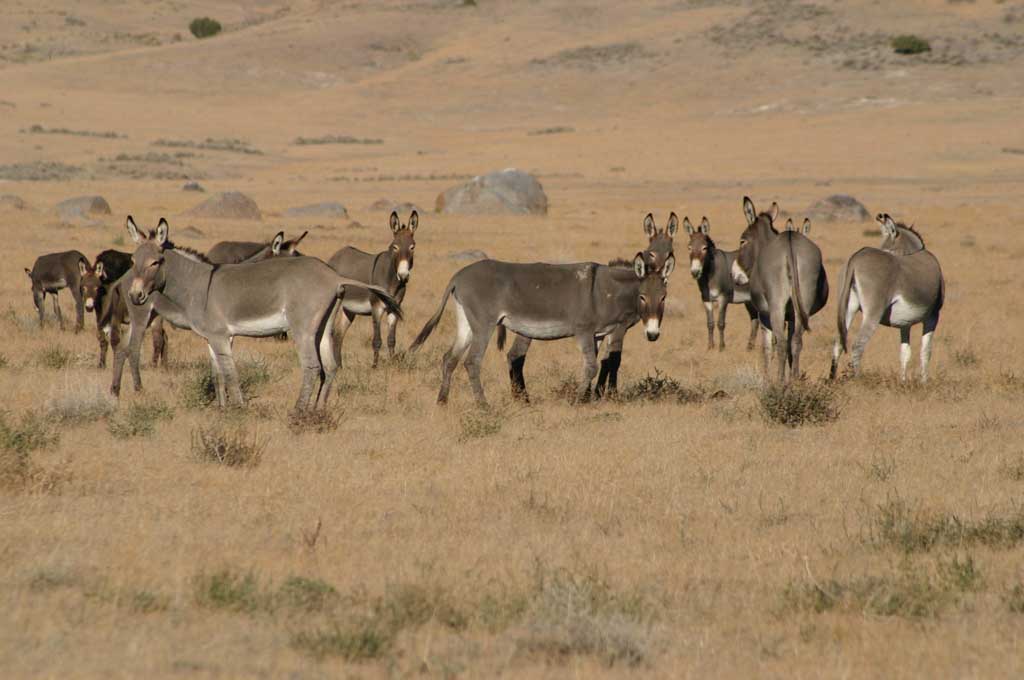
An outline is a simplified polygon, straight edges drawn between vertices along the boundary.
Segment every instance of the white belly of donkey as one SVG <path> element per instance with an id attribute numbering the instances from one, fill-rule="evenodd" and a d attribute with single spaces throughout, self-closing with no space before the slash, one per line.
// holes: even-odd
<path id="1" fill-rule="evenodd" d="M 275 335 L 290 330 L 287 318 L 283 311 L 278 311 L 266 316 L 235 321 L 228 326 L 231 336 L 258 336 Z"/>
<path id="2" fill-rule="evenodd" d="M 926 313 L 926 309 L 907 302 L 900 296 L 896 296 L 893 301 L 889 311 L 889 325 L 895 327 L 905 327 L 920 322 L 924 317 Z"/>

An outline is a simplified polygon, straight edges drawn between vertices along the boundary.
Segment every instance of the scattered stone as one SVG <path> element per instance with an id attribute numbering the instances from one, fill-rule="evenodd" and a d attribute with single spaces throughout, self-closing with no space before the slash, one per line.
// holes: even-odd
<path id="1" fill-rule="evenodd" d="M 548 207 L 548 200 L 542 186 L 536 178 L 528 173 L 513 168 L 476 177 L 465 184 L 448 189 L 436 198 L 436 211 L 441 213 L 456 214 L 531 214 L 546 215 Z"/>
<path id="2" fill-rule="evenodd" d="M 284 213 L 286 217 L 308 217 L 315 216 L 320 217 L 337 218 L 339 219 L 348 217 L 348 212 L 344 205 L 337 202 L 320 202 L 322 203 L 310 204 L 286 209 Z"/>
<path id="3" fill-rule="evenodd" d="M 71 198 L 57 204 L 55 208 L 61 221 L 65 223 L 96 223 L 95 216 L 112 215 L 110 205 L 103 197 L 96 195 Z"/>
<path id="4" fill-rule="evenodd" d="M 864 205 L 852 196 L 840 194 L 834 194 L 816 202 L 808 208 L 808 216 L 813 220 L 854 222 L 861 221 L 867 221 L 871 219 L 871 215 Z"/>
<path id="5" fill-rule="evenodd" d="M 184 214 L 192 217 L 222 219 L 257 220 L 262 220 L 262 214 L 254 200 L 240 192 L 232 191 L 215 194 L 201 203 L 188 210 Z"/>
<path id="6" fill-rule="evenodd" d="M 27 209 L 27 205 L 23 199 L 16 195 L 10 194 L 0 195 L 0 207 L 16 210 L 23 210 Z"/>
<path id="7" fill-rule="evenodd" d="M 182 188 L 183 191 L 201 192 L 205 192 L 205 189 L 202 185 L 195 181 L 191 181 L 184 184 Z"/>
<path id="8" fill-rule="evenodd" d="M 484 251 L 476 249 L 469 249 L 471 250 L 466 250 L 448 253 L 448 259 L 454 261 L 464 261 L 471 262 L 486 259 L 488 259 L 488 255 Z"/>

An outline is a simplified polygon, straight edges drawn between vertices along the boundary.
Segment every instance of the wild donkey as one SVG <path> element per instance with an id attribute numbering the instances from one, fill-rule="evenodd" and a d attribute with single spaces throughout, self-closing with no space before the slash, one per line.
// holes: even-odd
<path id="1" fill-rule="evenodd" d="M 805 221 L 803 233 L 791 230 L 778 233 L 773 224 L 779 213 L 778 203 L 773 203 L 769 212 L 757 213 L 750 198 L 744 196 L 743 207 L 748 225 L 740 238 L 740 248 L 732 269 L 734 281 L 740 286 L 749 284 L 751 299 L 758 312 L 761 325 L 764 329 L 764 369 L 767 374 L 772 344 L 772 335 L 785 335 L 785 342 L 778 342 L 776 349 L 779 361 L 778 380 L 784 382 L 788 363 L 791 377 L 800 377 L 799 363 L 803 331 L 810 330 L 809 317 L 826 305 L 829 290 L 820 250 L 805 236 L 809 229 L 809 221 Z"/>
<path id="2" fill-rule="evenodd" d="M 175 247 L 168 239 L 169 226 L 162 217 L 156 230 L 148 235 L 141 233 L 129 215 L 126 226 L 137 247 L 129 277 L 129 309 L 131 320 L 128 349 L 116 349 L 112 393 L 118 394 L 125 356 L 131 354 L 135 389 L 141 389 L 138 355 L 142 332 L 155 312 L 177 327 L 190 329 L 207 340 L 215 374 L 218 403 L 226 407 L 228 390 L 237 405 L 245 405 L 232 354 L 232 341 L 235 336 L 264 337 L 287 331 L 296 344 L 304 375 L 295 409 L 307 409 L 314 398 L 316 407 L 324 408 L 339 361 L 329 332 L 340 300 L 350 288 L 369 288 L 383 299 L 392 313 L 401 313 L 395 300 L 383 289 L 341 277 L 319 259 L 308 257 L 273 258 L 257 263 L 215 266 L 195 251 Z"/>
<path id="3" fill-rule="evenodd" d="M 480 367 L 492 333 L 497 324 L 527 340 L 553 340 L 574 336 L 583 355 L 583 369 L 577 399 L 584 402 L 589 396 L 592 382 L 597 372 L 597 349 L 599 341 L 620 327 L 628 328 L 639 321 L 643 321 L 648 341 L 658 340 L 667 290 L 667 280 L 674 267 L 674 258 L 671 254 L 659 272 L 648 269 L 643 252 L 634 257 L 634 270 L 588 263 L 558 265 L 508 263 L 485 259 L 467 266 L 453 276 L 444 292 L 439 308 L 423 328 L 410 348 L 413 352 L 424 343 L 437 325 L 449 298 L 454 300 L 457 324 L 456 339 L 444 357 L 438 403 L 447 403 L 453 370 L 463 358 L 478 406 L 487 406 L 480 378 Z M 512 379 L 524 393 L 526 388 L 521 369 Z"/>
<path id="4" fill-rule="evenodd" d="M 206 253 L 206 257 L 212 264 L 238 264 L 244 262 L 256 262 L 273 257 L 302 255 L 297 250 L 298 245 L 307 235 L 308 231 L 303 232 L 299 237 L 288 241 L 284 240 L 284 232 L 280 231 L 270 242 L 223 241 L 216 244 Z"/>
<path id="5" fill-rule="evenodd" d="M 350 246 L 340 249 L 328 260 L 328 264 L 341 275 L 357 280 L 375 284 L 388 291 L 399 303 L 403 302 L 413 265 L 415 246 L 415 233 L 418 227 L 418 213 L 414 210 L 411 214 L 407 225 L 402 225 L 396 211 L 391 213 L 389 224 L 392 234 L 392 242 L 387 250 L 372 254 Z M 373 323 L 373 368 L 377 367 L 382 343 L 381 332 L 381 320 L 385 313 L 385 305 L 365 292 L 351 291 L 342 302 L 342 314 L 338 316 L 335 341 L 338 346 L 339 353 L 345 335 L 356 315 L 370 315 Z M 389 359 L 395 356 L 397 315 L 387 314 Z"/>
<path id="6" fill-rule="evenodd" d="M 848 350 L 847 336 L 856 313 L 862 311 L 862 321 L 852 352 L 851 365 L 855 374 L 859 373 L 861 357 L 871 336 L 880 324 L 900 329 L 900 379 L 905 382 L 911 356 L 910 337 L 911 326 L 923 323 L 920 363 L 922 383 L 927 381 L 932 339 L 944 301 L 944 280 L 938 260 L 926 247 L 922 238 L 913 228 L 893 221 L 889 214 L 879 214 L 876 218 L 882 226 L 883 241 L 879 249 L 866 247 L 856 252 L 848 261 L 841 275 L 842 285 L 837 313 L 838 333 L 833 350 L 831 377 L 835 378 L 841 353 Z"/>
<path id="7" fill-rule="evenodd" d="M 684 227 L 689 237 L 690 273 L 697 283 L 706 314 L 708 337 L 708 350 L 714 349 L 714 305 L 718 306 L 719 350 L 725 350 L 725 339 L 726 315 L 729 304 L 743 303 L 751 320 L 751 329 L 746 350 L 753 349 L 759 326 L 757 311 L 750 300 L 749 287 L 736 285 L 731 273 L 738 251 L 725 251 L 718 249 L 710 236 L 710 225 L 707 217 L 703 217 L 700 226 L 695 230 L 688 218 L 684 216 Z"/>
<path id="8" fill-rule="evenodd" d="M 32 269 L 24 269 L 32 283 L 33 302 L 38 314 L 40 326 L 44 325 L 44 303 L 46 294 L 52 295 L 54 312 L 61 330 L 64 330 L 64 323 L 58 300 L 58 293 L 61 289 L 68 288 L 74 300 L 76 309 L 76 321 L 75 332 L 81 331 L 84 326 L 84 306 L 80 288 L 81 271 L 78 262 L 87 261 L 86 257 L 76 249 L 62 252 L 43 255 L 37 258 Z"/>
<path id="9" fill-rule="evenodd" d="M 648 248 L 641 253 L 647 269 L 653 272 L 660 272 L 668 258 L 673 255 L 673 240 L 679 226 L 677 214 L 671 212 L 665 229 L 657 228 L 653 215 L 648 212 L 643 223 L 643 229 L 649 239 Z M 594 395 L 599 398 L 607 392 L 610 396 L 617 393 L 617 377 L 621 362 L 622 349 L 625 335 L 630 326 L 620 326 L 604 337 L 604 357 L 600 363 L 600 368 L 594 388 Z M 525 389 L 523 370 L 531 339 L 517 334 L 507 355 L 513 397 L 528 402 L 528 394 Z M 633 261 L 617 258 L 609 262 L 610 267 L 633 268 Z M 504 348 L 506 337 L 506 328 L 500 325 L 497 332 L 497 343 L 499 351 Z"/>

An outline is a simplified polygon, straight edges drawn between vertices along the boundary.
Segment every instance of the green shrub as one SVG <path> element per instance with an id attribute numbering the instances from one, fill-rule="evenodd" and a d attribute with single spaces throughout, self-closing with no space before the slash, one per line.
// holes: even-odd
<path id="1" fill-rule="evenodd" d="M 905 55 L 913 55 L 931 51 L 931 46 L 927 40 L 915 35 L 909 34 L 904 34 L 892 38 L 891 45 L 895 53 Z"/>
<path id="2" fill-rule="evenodd" d="M 119 439 L 152 435 L 155 431 L 156 422 L 160 420 L 170 420 L 173 416 L 173 410 L 163 402 L 157 401 L 149 403 L 141 402 L 132 403 L 123 414 L 111 416 L 108 421 L 108 429 L 111 434 Z"/>
<path id="3" fill-rule="evenodd" d="M 32 461 L 31 452 L 38 449 L 56 445 L 59 440 L 59 434 L 49 426 L 45 420 L 34 412 L 27 412 L 23 414 L 18 424 L 14 424 L 7 413 L 0 411 L 0 486 L 11 488 L 40 485 L 49 488 L 60 482 L 60 475 L 43 470 Z"/>
<path id="4" fill-rule="evenodd" d="M 187 408 L 204 408 L 216 402 L 216 385 L 214 376 L 209 362 L 202 362 L 192 365 L 192 369 L 185 379 L 180 392 L 181 403 Z M 272 377 L 270 369 L 266 362 L 262 360 L 241 360 L 235 362 L 239 384 L 244 396 L 248 400 L 254 398 L 255 388 L 271 382 Z"/>
<path id="5" fill-rule="evenodd" d="M 804 425 L 819 425 L 834 421 L 840 416 L 840 408 L 835 387 L 828 382 L 809 382 L 795 381 L 784 385 L 770 384 L 762 388 L 759 397 L 760 409 L 766 420 L 790 427 L 796 427 Z"/>
<path id="6" fill-rule="evenodd" d="M 207 17 L 193 19 L 189 26 L 189 30 L 196 38 L 201 39 L 214 36 L 221 32 L 222 28 L 221 24 L 217 20 Z"/>
<path id="7" fill-rule="evenodd" d="M 244 574 L 228 569 L 224 569 L 210 574 L 201 574 L 194 579 L 195 599 L 198 605 L 205 608 L 251 613 L 268 607 L 270 595 L 262 591 L 255 575 L 251 571 Z"/>

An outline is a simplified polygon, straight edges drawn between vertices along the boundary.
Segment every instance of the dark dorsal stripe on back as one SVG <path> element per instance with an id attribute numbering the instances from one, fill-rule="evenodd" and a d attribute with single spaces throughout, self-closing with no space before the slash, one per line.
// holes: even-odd
<path id="1" fill-rule="evenodd" d="M 187 256 L 191 256 L 206 264 L 214 264 L 209 260 L 205 254 L 190 247 L 182 246 L 178 246 L 169 239 L 164 242 L 163 247 L 164 250 L 175 250 Z M 148 232 L 148 238 L 152 240 L 156 238 L 157 231 L 151 228 Z"/>

